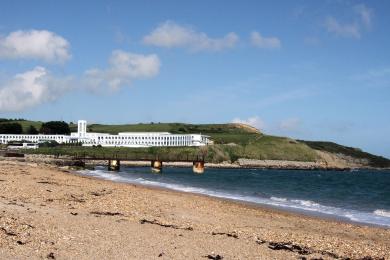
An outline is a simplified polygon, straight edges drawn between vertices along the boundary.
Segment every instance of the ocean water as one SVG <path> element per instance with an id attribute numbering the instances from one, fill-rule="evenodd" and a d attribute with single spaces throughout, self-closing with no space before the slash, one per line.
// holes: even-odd
<path id="1" fill-rule="evenodd" d="M 122 167 L 120 172 L 108 172 L 105 167 L 97 167 L 93 170 L 80 171 L 81 174 L 121 182 L 161 187 L 185 192 L 189 192 L 259 204 L 314 215 L 322 215 L 356 222 L 390 227 L 390 171 L 361 170 L 351 171 L 326 171 L 314 170 L 310 171 L 294 170 L 233 169 L 206 169 L 204 174 L 194 174 L 191 168 L 181 168 L 165 167 L 162 173 L 152 173 L 148 167 Z"/>

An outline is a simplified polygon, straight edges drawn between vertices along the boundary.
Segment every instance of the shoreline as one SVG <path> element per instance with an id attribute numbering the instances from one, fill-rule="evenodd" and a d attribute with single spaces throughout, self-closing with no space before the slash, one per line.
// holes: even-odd
<path id="1" fill-rule="evenodd" d="M 339 216 L 332 214 L 328 214 L 316 211 L 312 211 L 303 209 L 279 206 L 263 203 L 254 202 L 231 198 L 210 195 L 210 194 L 187 191 L 180 190 L 157 185 L 128 182 L 111 180 L 100 177 L 94 176 L 90 176 L 83 174 L 76 170 L 63 169 L 65 171 L 75 175 L 89 178 L 102 180 L 110 182 L 119 183 L 127 185 L 136 185 L 145 188 L 155 190 L 160 190 L 172 192 L 179 194 L 177 195 L 184 194 L 192 194 L 190 195 L 205 197 L 217 200 L 221 200 L 245 206 L 262 210 L 269 210 L 274 211 L 281 214 L 285 213 L 290 214 L 323 220 L 335 221 L 341 223 L 350 224 L 360 226 L 364 226 L 373 227 L 390 230 L 389 226 L 378 224 L 365 222 L 349 219 L 347 217 Z M 178 166 L 166 166 L 169 167 L 175 168 Z M 146 166 L 136 166 L 139 167 L 148 167 Z M 58 169 L 62 170 L 61 168 Z"/>
<path id="2" fill-rule="evenodd" d="M 356 260 L 366 256 L 372 259 L 390 258 L 390 229 L 348 223 L 298 214 L 281 210 L 198 194 L 187 193 L 160 188 L 115 182 L 83 175 L 53 166 L 12 160 L 0 160 L 0 185 L 3 191 L 0 197 L 1 210 L 0 215 L 0 254 L 6 258 L 49 258 L 53 256 L 60 259 L 75 258 L 148 258 L 176 259 L 181 258 L 197 259 L 212 256 L 220 255 L 227 259 L 297 259 L 303 257 L 329 259 L 348 257 Z"/>

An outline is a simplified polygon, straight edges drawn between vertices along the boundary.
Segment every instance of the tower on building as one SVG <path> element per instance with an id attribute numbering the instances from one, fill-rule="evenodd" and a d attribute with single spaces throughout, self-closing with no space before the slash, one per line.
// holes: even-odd
<path id="1" fill-rule="evenodd" d="M 87 121 L 85 120 L 78 120 L 78 137 L 80 138 L 84 138 L 86 134 L 87 125 Z"/>

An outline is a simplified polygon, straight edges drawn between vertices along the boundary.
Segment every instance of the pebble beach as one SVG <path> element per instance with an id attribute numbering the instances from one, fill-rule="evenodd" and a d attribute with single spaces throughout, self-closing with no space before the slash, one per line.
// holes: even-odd
<path id="1" fill-rule="evenodd" d="M 324 219 L 199 195 L 108 181 L 79 175 L 71 171 L 47 164 L 9 160 L 0 160 L 0 259 L 96 259 L 100 258 L 121 259 L 291 259 L 390 259 L 390 229 L 342 222 L 336 220 Z"/>

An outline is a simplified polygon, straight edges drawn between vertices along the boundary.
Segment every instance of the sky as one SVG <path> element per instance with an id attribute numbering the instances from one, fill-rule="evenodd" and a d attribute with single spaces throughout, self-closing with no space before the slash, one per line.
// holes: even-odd
<path id="1" fill-rule="evenodd" d="M 390 158 L 390 1 L 342 1 L 217 1 L 29 1 L 3 0 L 0 4 L 0 117 L 36 120 L 62 120 L 70 122 L 84 119 L 91 123 L 116 123 L 162 122 L 217 123 L 240 122 L 255 126 L 265 133 L 301 139 L 333 141 Z"/>

